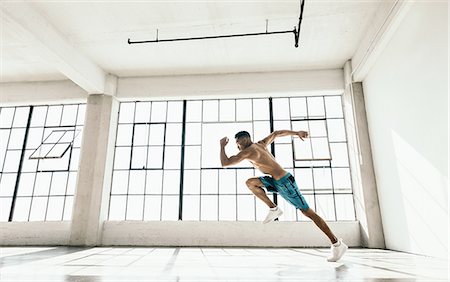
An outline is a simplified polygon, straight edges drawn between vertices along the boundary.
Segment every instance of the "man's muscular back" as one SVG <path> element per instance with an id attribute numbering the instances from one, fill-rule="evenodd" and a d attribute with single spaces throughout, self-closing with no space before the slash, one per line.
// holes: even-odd
<path id="1" fill-rule="evenodd" d="M 278 179 L 282 178 L 286 173 L 286 172 L 276 161 L 272 154 L 268 150 L 266 146 L 263 143 L 259 142 L 258 143 L 254 143 L 250 146 L 243 150 L 248 151 L 248 155 L 247 159 L 253 164 L 253 166 L 263 172 L 263 173 L 271 175 L 273 178 Z"/>

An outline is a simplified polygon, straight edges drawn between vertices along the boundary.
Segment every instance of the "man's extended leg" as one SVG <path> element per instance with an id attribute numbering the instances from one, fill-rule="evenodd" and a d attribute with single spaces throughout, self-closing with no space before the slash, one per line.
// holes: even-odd
<path id="1" fill-rule="evenodd" d="M 337 242 L 338 241 L 337 238 L 332 232 L 329 227 L 326 223 L 315 211 L 310 208 L 308 210 L 304 211 L 302 209 L 302 213 L 309 218 L 323 231 L 333 244 Z"/>
<path id="2" fill-rule="evenodd" d="M 342 257 L 345 253 L 348 247 L 347 246 L 342 240 L 343 239 L 337 239 L 337 238 L 332 232 L 329 227 L 326 223 L 315 211 L 310 208 L 308 210 L 304 211 L 302 209 L 302 213 L 306 216 L 310 218 L 328 237 L 332 243 L 331 250 L 331 255 L 326 259 L 331 262 L 335 262 L 342 258 Z"/>

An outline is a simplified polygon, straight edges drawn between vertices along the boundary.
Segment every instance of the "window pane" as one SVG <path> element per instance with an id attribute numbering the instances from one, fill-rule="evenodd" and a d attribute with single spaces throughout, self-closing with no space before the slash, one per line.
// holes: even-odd
<path id="1" fill-rule="evenodd" d="M 180 183 L 179 180 L 180 174 L 179 170 L 166 170 L 168 171 L 164 171 L 163 193 L 164 194 L 179 194 Z"/>
<path id="2" fill-rule="evenodd" d="M 218 220 L 218 196 L 216 195 L 205 195 L 201 196 L 201 220 L 205 220 L 216 221 Z"/>
<path id="3" fill-rule="evenodd" d="M 132 158 L 131 168 L 134 169 L 144 169 L 146 168 L 147 156 L 147 147 L 133 147 Z"/>
<path id="4" fill-rule="evenodd" d="M 48 199 L 47 197 L 33 197 L 32 200 L 31 209 L 30 214 L 29 221 L 44 221 L 47 207 L 47 203 Z"/>
<path id="5" fill-rule="evenodd" d="M 22 173 L 20 179 L 19 186 L 17 194 L 19 196 L 32 196 L 33 194 L 34 185 L 36 176 L 36 173 Z M 3 184 L 4 177 L 8 174 L 4 174 L 2 180 L 2 186 Z M 2 195 L 3 197 L 3 193 L 1 193 Z M 9 195 L 12 195 L 12 191 L 11 194 Z M 3 191 L 3 186 L 2 189 Z"/>
<path id="6" fill-rule="evenodd" d="M 187 101 L 187 106 L 186 121 L 189 122 L 198 122 L 202 121 L 202 101 Z"/>
<path id="7" fill-rule="evenodd" d="M 125 219 L 126 199 L 127 196 L 116 196 L 112 195 L 111 198 L 110 203 L 109 216 L 109 220 L 123 220 Z"/>
<path id="8" fill-rule="evenodd" d="M 294 118 L 306 118 L 307 116 L 306 98 L 302 98 L 291 98 L 290 101 L 290 105 L 291 117 Z"/>
<path id="9" fill-rule="evenodd" d="M 65 105 L 63 108 L 63 113 L 62 118 L 61 125 L 65 126 L 72 125 L 74 126 L 76 124 L 76 120 L 77 116 L 78 105 Z"/>
<path id="10" fill-rule="evenodd" d="M 133 126 L 130 124 L 120 124 L 118 125 L 117 134 L 116 145 L 119 146 L 131 146 L 132 136 L 133 130 Z"/>
<path id="11" fill-rule="evenodd" d="M 114 169 L 129 169 L 130 165 L 130 158 L 131 148 L 129 147 L 117 147 L 115 151 L 114 162 Z"/>
<path id="12" fill-rule="evenodd" d="M 313 171 L 314 179 L 314 183 L 316 192 L 331 192 L 332 186 L 331 174 L 331 170 L 328 168 L 314 168 Z M 321 190 L 323 191 L 318 191 Z"/>
<path id="13" fill-rule="evenodd" d="M 3 128 L 11 128 L 14 117 L 15 108 L 11 107 L 7 107 L 9 108 L 1 108 L 0 115 L 0 127 Z"/>
<path id="14" fill-rule="evenodd" d="M 323 97 L 308 97 L 307 99 L 308 113 L 310 118 L 319 117 L 325 117 L 325 113 Z"/>
<path id="15" fill-rule="evenodd" d="M 119 116 L 119 123 L 133 123 L 134 119 L 134 117 L 135 103 L 122 103 L 124 102 L 120 103 Z"/>
<path id="16" fill-rule="evenodd" d="M 55 197 L 50 197 L 48 201 L 48 206 L 46 218 L 47 221 L 58 221 L 62 220 L 63 215 L 64 203 L 64 197 L 62 196 L 59 196 Z"/>
<path id="17" fill-rule="evenodd" d="M 71 154 L 70 163 L 70 169 L 71 171 L 75 171 L 78 170 L 79 161 L 80 149 L 78 148 L 76 149 L 69 149 L 69 152 L 66 154 Z"/>
<path id="18" fill-rule="evenodd" d="M 199 220 L 200 206 L 200 196 L 193 196 L 185 195 L 183 198 L 183 213 L 182 217 L 184 221 L 192 220 L 197 221 Z"/>
<path id="19" fill-rule="evenodd" d="M 281 166 L 285 168 L 289 167 L 293 167 L 293 162 L 292 147 L 289 143 L 288 145 L 284 144 L 276 144 L 275 149 L 275 150 L 276 155 L 275 156 L 277 161 Z"/>
<path id="20" fill-rule="evenodd" d="M 170 221 L 174 221 L 178 220 L 179 204 L 179 197 L 177 196 L 163 196 L 162 199 L 162 212 L 161 219 L 163 220 Z"/>
<path id="21" fill-rule="evenodd" d="M 269 103 L 268 99 L 253 99 L 253 119 L 256 120 L 268 120 L 270 119 L 269 110 Z"/>
<path id="22" fill-rule="evenodd" d="M 201 174 L 201 193 L 204 194 L 217 194 L 218 192 L 218 171 L 216 170 L 203 170 Z"/>
<path id="23" fill-rule="evenodd" d="M 199 169 L 200 167 L 200 161 L 201 153 L 200 146 L 186 146 L 185 149 L 185 159 L 184 157 L 185 164 L 185 168 L 188 169 Z"/>
<path id="24" fill-rule="evenodd" d="M 114 170 L 113 175 L 111 194 L 125 194 L 127 193 L 128 183 L 128 176 L 129 172 L 127 171 L 115 171 Z"/>
<path id="25" fill-rule="evenodd" d="M 206 122 L 213 122 L 218 121 L 218 117 L 219 105 L 217 100 L 205 100 L 207 101 L 203 101 L 203 121 Z"/>
<path id="26" fill-rule="evenodd" d="M 137 102 L 135 106 L 136 108 L 135 117 L 134 122 L 139 123 L 146 123 L 150 122 L 151 103 L 149 102 Z"/>
<path id="27" fill-rule="evenodd" d="M 182 122 L 183 116 L 183 102 L 179 101 L 172 101 L 168 103 L 168 107 L 167 120 L 169 122 Z"/>
<path id="28" fill-rule="evenodd" d="M 36 178 L 35 183 L 33 195 L 36 196 L 44 196 L 49 195 L 50 186 L 51 178 L 51 173 L 49 172 L 41 172 L 36 174 Z"/>
<path id="29" fill-rule="evenodd" d="M 235 121 L 235 100 L 220 100 L 220 121 Z"/>
<path id="30" fill-rule="evenodd" d="M 311 138 L 312 145 L 313 159 L 330 159 L 330 152 L 328 140 L 325 138 Z"/>
<path id="31" fill-rule="evenodd" d="M 31 205 L 31 197 L 17 197 L 13 216 L 13 221 L 28 221 L 28 217 Z"/>
<path id="32" fill-rule="evenodd" d="M 136 124 L 134 128 L 133 137 L 133 145 L 136 146 L 148 145 L 149 131 L 149 125 L 145 124 Z"/>
<path id="33" fill-rule="evenodd" d="M 185 139 L 186 145 L 200 145 L 201 143 L 201 137 L 202 125 L 199 123 L 187 123 L 186 126 L 186 141 Z"/>
<path id="34" fill-rule="evenodd" d="M 68 176 L 68 172 L 54 172 L 52 176 L 51 183 L 50 195 L 65 195 L 67 184 Z M 62 210 L 61 212 L 61 217 L 62 215 Z"/>
<path id="35" fill-rule="evenodd" d="M 151 124 L 150 127 L 150 134 L 149 145 L 162 145 L 164 144 L 165 130 L 165 125 L 163 124 Z"/>
<path id="36" fill-rule="evenodd" d="M 288 120 L 290 119 L 289 106 L 289 102 L 288 98 L 276 98 L 272 100 L 273 110 L 273 116 L 274 120 L 282 120 L 286 119 Z"/>
<path id="37" fill-rule="evenodd" d="M 353 195 L 349 194 L 350 195 L 335 195 L 336 199 L 336 206 L 337 220 L 355 220 L 355 213 L 354 206 Z"/>
<path id="38" fill-rule="evenodd" d="M 40 145 L 42 141 L 44 128 L 30 128 L 28 135 L 27 144 L 27 148 L 30 149 L 37 149 Z"/>
<path id="39" fill-rule="evenodd" d="M 274 130 L 289 130 L 291 129 L 291 125 L 289 121 L 274 121 Z M 290 143 L 293 137 L 291 136 L 285 136 L 283 137 L 278 137 L 275 139 L 275 143 Z"/>
<path id="40" fill-rule="evenodd" d="M 74 196 L 68 196 L 66 197 L 65 198 L 64 211 L 63 220 L 68 221 L 68 220 L 72 220 L 73 201 Z"/>
<path id="41" fill-rule="evenodd" d="M 347 167 L 349 166 L 348 161 L 347 143 L 331 143 L 330 146 L 331 150 L 332 162 L 331 162 L 333 167 L 343 167 L 341 166 Z"/>
<path id="42" fill-rule="evenodd" d="M 181 139 L 182 135 L 182 124 L 167 124 L 166 127 L 166 135 L 165 144 L 168 145 L 181 145 L 182 141 Z"/>
<path id="43" fill-rule="evenodd" d="M 295 138 L 293 139 L 294 145 L 295 159 L 298 160 L 308 160 L 313 158 L 312 154 L 311 143 L 311 139 L 304 139 L 304 141 L 303 141 L 299 138 Z"/>
<path id="44" fill-rule="evenodd" d="M 161 146 L 151 146 L 153 147 L 148 147 L 148 153 L 147 164 L 147 168 L 160 168 L 161 170 L 163 163 L 163 147 Z"/>
<path id="45" fill-rule="evenodd" d="M 67 195 L 74 195 L 76 186 L 77 176 L 77 172 L 70 172 L 69 175 L 67 190 Z"/>
<path id="46" fill-rule="evenodd" d="M 11 208 L 12 198 L 10 197 L 6 198 L 0 198 L 0 222 L 6 222 L 8 221 Z"/>
<path id="47" fill-rule="evenodd" d="M 40 107 L 34 107 L 30 126 L 33 127 L 40 126 L 44 126 L 47 113 L 47 106 L 44 106 Z"/>
<path id="48" fill-rule="evenodd" d="M 329 97 L 325 97 L 325 99 L 326 113 L 328 118 L 339 118 L 343 117 L 343 110 L 342 106 L 341 97 L 339 96 L 331 96 Z"/>
<path id="49" fill-rule="evenodd" d="M 17 150 L 19 151 L 7 151 L 4 163 L 3 172 L 17 172 L 18 170 L 20 160 L 21 152 L 21 151 Z"/>
<path id="50" fill-rule="evenodd" d="M 144 170 L 140 171 L 130 171 L 130 176 L 129 183 L 128 194 L 139 194 L 143 195 L 144 194 L 146 178 L 146 172 L 147 171 Z"/>
<path id="51" fill-rule="evenodd" d="M 177 146 L 178 147 L 167 147 L 166 145 L 165 149 L 164 164 L 164 168 L 167 169 L 178 169 L 180 168 L 181 156 L 181 148 Z"/>
<path id="52" fill-rule="evenodd" d="M 235 170 L 220 170 L 219 173 L 219 193 L 222 194 L 236 194 L 236 179 Z"/>
<path id="53" fill-rule="evenodd" d="M 252 119 L 252 100 L 250 99 L 240 99 L 236 100 L 236 115 L 237 121 L 251 121 Z"/>
<path id="54" fill-rule="evenodd" d="M 159 194 L 158 196 L 147 196 L 145 197 L 144 208 L 144 220 L 158 220 L 158 222 L 161 218 L 161 204 L 162 198 Z"/>
<path id="55" fill-rule="evenodd" d="M 312 169 L 308 168 L 298 168 L 300 169 L 295 169 L 295 177 L 297 184 L 299 188 L 302 192 L 312 191 L 313 187 L 313 182 Z"/>
<path id="56" fill-rule="evenodd" d="M 346 134 L 344 124 L 344 120 L 342 119 L 336 119 L 332 120 L 328 120 L 328 131 L 330 142 L 333 142 L 346 141 Z"/>
<path id="57" fill-rule="evenodd" d="M 236 170 L 236 176 L 237 190 L 238 194 L 251 194 L 253 195 L 246 185 L 246 181 L 250 178 L 254 177 L 253 169 L 238 169 L 240 170 Z"/>
<path id="58" fill-rule="evenodd" d="M 184 173 L 184 183 L 183 181 L 184 186 L 183 191 L 184 195 L 189 194 L 200 194 L 200 171 L 198 170 L 185 170 Z"/>
<path id="59" fill-rule="evenodd" d="M 86 105 L 84 104 L 82 105 L 78 105 L 78 111 L 77 120 L 76 124 L 79 125 L 83 125 L 84 123 L 86 112 Z"/>
<path id="60" fill-rule="evenodd" d="M 252 195 L 239 195 L 237 196 L 237 200 L 238 220 L 241 221 L 254 221 L 255 219 L 255 197 Z"/>
<path id="61" fill-rule="evenodd" d="M 324 120 L 320 120 L 314 121 L 315 120 L 310 120 L 309 123 L 309 132 L 311 137 L 325 137 L 327 136 L 327 132 Z"/>
<path id="62" fill-rule="evenodd" d="M 15 173 L 4 173 L 1 175 L 0 186 L 0 196 L 13 196 L 15 186 L 17 177 L 17 174 Z"/>
<path id="63" fill-rule="evenodd" d="M 166 120 L 167 102 L 152 102 L 151 121 L 152 122 L 165 122 Z"/>
<path id="64" fill-rule="evenodd" d="M 142 220 L 143 218 L 143 214 L 144 196 L 128 196 L 127 211 L 126 216 L 126 220 Z"/>
<path id="65" fill-rule="evenodd" d="M 236 201 L 237 203 L 236 195 L 219 195 L 219 220 L 235 221 L 236 219 Z"/>
<path id="66" fill-rule="evenodd" d="M 270 123 L 267 121 L 258 121 L 254 122 L 254 128 L 253 141 L 256 142 L 257 142 L 263 139 L 268 136 L 271 132 L 270 131 Z"/>
<path id="67" fill-rule="evenodd" d="M 59 126 L 61 121 L 62 111 L 62 106 L 49 106 L 48 109 L 46 121 L 46 126 Z"/>
<path id="68" fill-rule="evenodd" d="M 332 195 L 316 195 L 317 209 L 317 213 L 325 220 L 336 220 L 334 208 L 334 201 Z"/>
<path id="69" fill-rule="evenodd" d="M 25 134 L 25 128 L 15 128 L 11 130 L 11 132 L 8 147 L 8 149 L 17 149 L 21 150 L 23 146 Z"/>
<path id="70" fill-rule="evenodd" d="M 147 171 L 146 191 L 145 193 L 148 194 L 161 194 L 162 192 L 162 170 L 149 170 L 151 171 Z"/>
<path id="71" fill-rule="evenodd" d="M 24 127 L 24 129 L 27 125 L 29 113 L 30 108 L 28 107 L 17 107 L 15 112 L 13 124 L 13 127 Z"/>
<path id="72" fill-rule="evenodd" d="M 339 191 L 346 192 L 351 192 L 351 181 L 350 172 L 349 168 L 333 168 L 332 171 L 333 179 L 333 183 L 335 191 L 336 192 L 341 192 Z"/>

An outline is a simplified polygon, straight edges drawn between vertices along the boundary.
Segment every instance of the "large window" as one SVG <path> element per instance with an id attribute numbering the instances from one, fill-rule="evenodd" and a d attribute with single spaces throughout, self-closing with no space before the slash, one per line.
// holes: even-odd
<path id="1" fill-rule="evenodd" d="M 85 105 L 79 104 L 71 104 L 69 105 L 31 106 L 23 107 L 4 107 L 0 108 L 0 206 L 0 221 L 53 221 L 70 220 L 71 216 L 76 183 L 82 130 L 84 122 Z"/>
<path id="2" fill-rule="evenodd" d="M 244 182 L 249 178 L 263 175 L 248 162 L 243 162 L 230 168 L 221 168 L 219 139 L 226 136 L 231 140 L 226 149 L 228 156 L 238 153 L 233 134 L 244 129 L 249 132 L 255 142 L 264 138 L 273 130 L 286 129 L 310 131 L 311 138 L 302 142 L 299 138 L 285 137 L 277 139 L 270 149 L 284 168 L 295 176 L 302 192 L 312 208 L 328 220 L 355 220 L 341 96 L 317 96 L 311 97 L 236 99 L 173 101 L 123 102 L 120 107 L 109 216 L 109 220 L 211 220 L 252 221 L 264 219 L 268 208 L 248 190 Z M 291 221 L 306 220 L 303 215 L 280 197 L 273 195 L 274 200 L 286 211 L 280 220 Z"/>

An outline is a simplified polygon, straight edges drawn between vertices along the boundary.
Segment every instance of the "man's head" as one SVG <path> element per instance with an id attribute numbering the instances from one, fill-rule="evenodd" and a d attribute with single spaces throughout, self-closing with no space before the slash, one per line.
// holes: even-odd
<path id="1" fill-rule="evenodd" d="M 246 131 L 241 131 L 237 133 L 236 133 L 235 137 L 237 146 L 240 151 L 246 148 L 252 144 L 251 138 L 249 133 Z"/>

